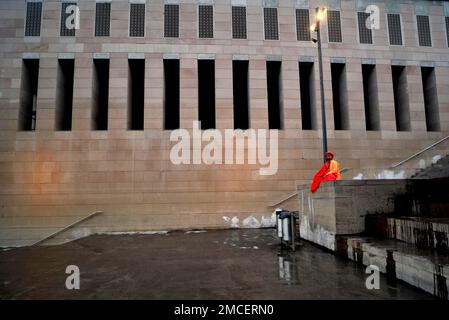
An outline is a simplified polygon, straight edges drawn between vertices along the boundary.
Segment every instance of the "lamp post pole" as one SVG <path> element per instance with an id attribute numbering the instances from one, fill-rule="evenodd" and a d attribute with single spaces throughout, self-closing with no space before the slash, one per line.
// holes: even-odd
<path id="1" fill-rule="evenodd" d="M 318 59 L 319 65 L 320 89 L 321 110 L 322 118 L 322 136 L 323 152 L 324 162 L 326 162 L 325 158 L 324 153 L 328 151 L 327 138 L 326 114 L 325 109 L 324 85 L 323 72 L 322 51 L 321 40 L 320 25 L 321 19 L 316 19 L 316 26 L 315 30 L 317 34 Z M 320 9 L 321 8 L 316 8 L 317 16 Z"/>

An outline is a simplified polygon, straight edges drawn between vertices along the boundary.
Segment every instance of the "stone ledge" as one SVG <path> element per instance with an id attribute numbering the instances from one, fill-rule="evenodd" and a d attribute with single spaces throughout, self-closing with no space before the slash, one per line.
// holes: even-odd
<path id="1" fill-rule="evenodd" d="M 387 273 L 387 276 L 399 279 L 438 297 L 447 300 L 448 296 L 449 279 L 447 277 L 449 274 L 449 256 L 436 255 L 434 253 L 416 249 L 416 247 L 399 241 L 391 240 L 376 240 L 372 238 L 364 237 L 341 237 L 338 242 L 340 246 L 338 253 L 352 260 L 366 266 L 373 265 L 377 266 L 382 273 Z"/>

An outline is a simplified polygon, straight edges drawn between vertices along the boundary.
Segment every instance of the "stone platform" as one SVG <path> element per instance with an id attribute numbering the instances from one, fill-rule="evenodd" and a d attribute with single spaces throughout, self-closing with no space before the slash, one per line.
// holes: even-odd
<path id="1" fill-rule="evenodd" d="M 273 229 L 240 229 L 202 232 L 177 232 L 155 235 L 95 235 L 62 245 L 19 248 L 0 252 L 0 299 L 219 299 L 223 300 L 232 299 L 378 299 L 432 299 L 431 295 L 402 283 L 389 285 L 385 276 L 380 275 L 380 290 L 368 290 L 365 285 L 367 275 L 364 268 L 347 259 L 335 255 L 305 242 L 294 254 L 281 251 Z M 67 290 L 65 286 L 67 265 L 77 265 L 80 270 L 80 290 Z"/>

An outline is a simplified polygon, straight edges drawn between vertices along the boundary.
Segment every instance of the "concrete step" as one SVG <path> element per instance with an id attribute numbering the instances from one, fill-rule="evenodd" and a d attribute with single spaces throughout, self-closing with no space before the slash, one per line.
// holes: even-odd
<path id="1" fill-rule="evenodd" d="M 379 271 L 386 274 L 388 279 L 393 283 L 398 279 L 432 294 L 441 299 L 448 300 L 449 274 L 449 256 L 438 254 L 433 251 L 420 249 L 413 245 L 403 242 L 395 240 L 382 240 L 368 237 L 348 236 L 338 236 L 339 249 L 338 253 L 345 256 L 361 265 L 367 266 L 372 265 L 378 267 Z"/>
<path id="2" fill-rule="evenodd" d="M 407 180 L 406 193 L 396 196 L 394 200 L 394 211 L 395 215 L 401 215 L 427 217 L 445 217 L 449 218 L 449 178 L 437 178 L 433 179 L 413 179 Z"/>
<path id="3" fill-rule="evenodd" d="M 414 245 L 418 248 L 429 249 L 434 250 L 440 254 L 449 255 L 449 248 L 448 244 L 449 234 L 449 218 L 444 217 L 440 218 L 404 216 L 395 216 L 371 215 L 366 217 L 366 230 L 367 234 L 381 238 L 399 240 Z"/>
<path id="4" fill-rule="evenodd" d="M 413 175 L 412 174 L 411 178 L 416 179 L 428 179 L 445 177 L 449 177 L 449 155 L 447 155 L 440 159 L 436 162 L 429 166 L 418 171 Z"/>
<path id="5" fill-rule="evenodd" d="M 435 217 L 442 218 L 444 217 L 449 218 L 449 199 L 447 196 L 439 195 L 430 196 L 424 195 L 419 196 L 415 195 L 405 194 L 407 195 L 400 195 L 395 198 L 395 208 L 394 210 L 396 215 L 408 215 L 418 217 Z"/>

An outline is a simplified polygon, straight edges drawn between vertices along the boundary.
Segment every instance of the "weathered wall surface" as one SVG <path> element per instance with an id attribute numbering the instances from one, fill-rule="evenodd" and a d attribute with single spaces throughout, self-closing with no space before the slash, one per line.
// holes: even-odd
<path id="1" fill-rule="evenodd" d="M 436 296 L 441 299 L 448 300 L 448 295 L 449 279 L 447 279 L 449 268 L 447 257 L 437 256 L 430 252 L 426 252 L 420 251 L 405 244 L 382 241 L 378 242 L 372 239 L 352 237 L 340 239 L 346 243 L 347 249 L 347 257 L 361 265 L 373 267 L 377 267 L 380 272 L 385 273 L 390 281 L 395 281 L 399 279 Z"/>
<path id="2" fill-rule="evenodd" d="M 80 1 L 81 28 L 74 38 L 59 37 L 60 0 L 47 0 L 43 2 L 41 37 L 23 37 L 26 1 L 4 0 L 0 2 L 0 150 L 0 245 L 16 245 L 27 244 L 93 211 L 102 210 L 106 213 L 86 223 L 82 228 L 92 231 L 161 230 L 177 228 L 226 227 L 222 216 L 238 216 L 241 220 L 251 214 L 258 218 L 271 213 L 269 205 L 295 189 L 297 184 L 309 183 L 313 173 L 321 164 L 321 144 L 320 109 L 316 114 L 318 126 L 316 130 L 302 130 L 301 125 L 298 61 L 303 58 L 316 60 L 316 44 L 296 41 L 295 19 L 292 1 L 278 1 L 280 41 L 264 41 L 261 1 L 247 0 L 248 40 L 231 40 L 231 0 L 216 0 L 214 5 L 215 39 L 197 39 L 197 0 L 186 0 L 180 6 L 180 39 L 163 39 L 163 0 L 147 1 L 146 37 L 137 39 L 128 37 L 128 0 L 112 0 L 111 37 L 93 38 L 95 0 Z M 444 11 L 441 4 L 433 2 L 428 7 L 431 24 L 433 47 L 418 47 L 416 38 L 415 5 L 410 2 L 399 5 L 403 21 L 404 46 L 391 47 L 388 43 L 385 2 L 379 2 L 381 29 L 374 32 L 374 45 L 358 44 L 356 2 L 343 0 L 341 6 L 343 43 L 327 43 L 327 28 L 323 26 L 324 82 L 329 143 L 343 167 L 355 169 L 344 177 L 349 178 L 366 168 L 384 168 L 449 133 L 449 54 L 444 26 Z M 232 61 L 234 54 L 247 55 L 249 59 L 250 128 L 267 128 L 266 60 L 273 56 L 282 58 L 283 111 L 285 128 L 279 132 L 279 170 L 275 176 L 259 176 L 259 165 L 174 165 L 169 161 L 170 132 L 163 130 L 163 55 L 167 53 L 179 53 L 181 73 L 181 127 L 191 130 L 193 120 L 197 120 L 197 59 L 199 54 L 214 54 L 216 67 L 216 121 L 218 129 L 232 128 Z M 37 112 L 37 127 L 35 132 L 21 132 L 17 130 L 22 58 L 25 52 L 39 54 L 40 60 Z M 55 113 L 57 58 L 60 53 L 73 53 L 75 57 L 74 99 L 72 130 L 67 132 L 54 131 Z M 111 58 L 108 131 L 90 131 L 93 53 L 108 53 Z M 144 131 L 127 131 L 128 53 L 143 53 L 145 57 L 145 96 Z M 407 65 L 412 131 L 397 133 L 395 125 L 392 84 L 390 67 L 392 59 L 402 59 Z M 346 60 L 350 130 L 334 130 L 330 70 L 330 60 L 336 57 Z M 376 63 L 379 94 L 381 131 L 365 131 L 361 66 L 361 59 L 369 58 Z M 426 132 L 420 69 L 420 61 L 433 61 L 435 67 L 442 132 Z M 312 0 L 309 6 L 312 10 L 323 2 Z M 316 106 L 320 105 L 318 87 L 316 82 Z M 315 79 L 319 79 L 318 67 L 314 67 Z"/>
<path id="3" fill-rule="evenodd" d="M 307 187 L 298 187 L 299 210 L 303 213 L 300 222 L 300 233 L 301 237 L 335 251 L 337 250 L 336 236 L 341 235 L 348 235 L 361 233 L 365 231 L 365 217 L 367 214 L 384 213 L 389 213 L 394 211 L 394 195 L 406 193 L 406 180 L 390 180 L 343 180 L 326 182 L 321 184 L 318 190 L 314 194 L 310 193 Z"/>

